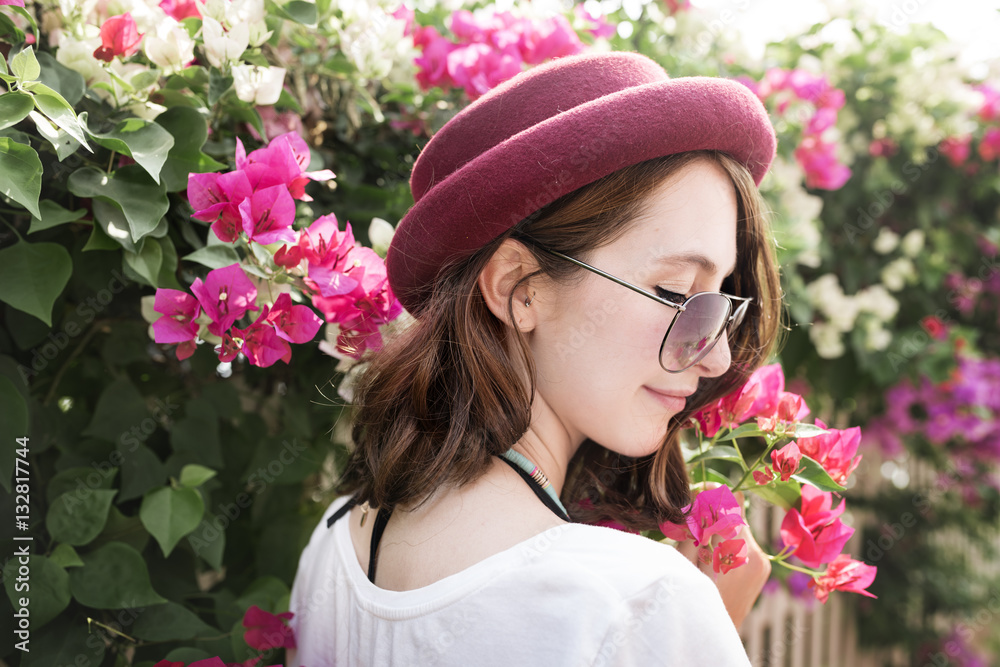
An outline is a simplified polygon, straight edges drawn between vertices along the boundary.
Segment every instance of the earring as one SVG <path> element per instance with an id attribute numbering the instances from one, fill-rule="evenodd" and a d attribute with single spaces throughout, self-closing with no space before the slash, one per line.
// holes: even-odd
<path id="1" fill-rule="evenodd" d="M 533 301 L 534 296 L 533 296 L 529 298 L 526 297 L 525 302 L 524 302 L 526 307 L 530 306 L 531 301 Z"/>

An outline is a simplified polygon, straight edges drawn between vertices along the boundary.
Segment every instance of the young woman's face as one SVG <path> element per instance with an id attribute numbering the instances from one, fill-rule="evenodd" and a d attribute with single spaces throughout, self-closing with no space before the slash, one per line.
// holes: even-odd
<path id="1" fill-rule="evenodd" d="M 546 299 L 529 338 L 537 368 L 537 393 L 569 435 L 572 449 L 588 437 L 611 450 L 630 456 L 645 456 L 655 451 L 661 443 L 670 419 L 684 407 L 685 399 L 659 396 L 655 392 L 684 395 L 694 392 L 701 377 L 720 376 L 731 366 L 729 341 L 725 333 L 703 360 L 681 373 L 668 373 L 659 365 L 658 354 L 665 332 L 678 311 L 582 268 L 584 274 L 579 282 L 539 291 L 537 298 Z M 700 160 L 686 166 L 654 191 L 643 214 L 635 219 L 626 234 L 614 242 L 577 259 L 669 300 L 678 300 L 700 291 L 717 291 L 735 266 L 737 202 L 733 184 L 724 170 L 712 161 Z M 676 259 L 679 254 L 701 255 L 717 267 L 712 271 L 702 264 Z"/>

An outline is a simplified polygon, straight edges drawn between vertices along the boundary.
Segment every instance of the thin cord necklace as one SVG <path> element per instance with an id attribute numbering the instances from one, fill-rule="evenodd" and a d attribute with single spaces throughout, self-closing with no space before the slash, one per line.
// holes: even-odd
<path id="1" fill-rule="evenodd" d="M 523 455 L 511 448 L 502 453 L 503 457 L 515 464 L 522 470 L 528 474 L 549 496 L 564 514 L 568 514 L 555 491 L 551 483 L 538 466 L 533 463 Z"/>

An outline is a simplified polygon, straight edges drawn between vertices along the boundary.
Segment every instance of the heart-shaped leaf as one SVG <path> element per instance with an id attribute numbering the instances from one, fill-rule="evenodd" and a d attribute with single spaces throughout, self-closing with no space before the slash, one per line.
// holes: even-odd
<path id="1" fill-rule="evenodd" d="M 5 129 L 16 124 L 25 118 L 34 108 L 34 103 L 33 99 L 30 95 L 19 92 L 8 92 L 0 97 L 0 129 Z"/>
<path id="2" fill-rule="evenodd" d="M 160 545 L 165 557 L 169 555 L 180 539 L 192 532 L 199 524 L 205 508 L 200 494 L 194 489 L 185 487 L 177 489 L 170 487 L 162 487 L 148 492 L 143 498 L 139 516 L 144 526 Z"/>
<path id="3" fill-rule="evenodd" d="M 83 605 L 97 609 L 117 609 L 141 607 L 168 602 L 153 590 L 145 560 L 136 550 L 120 541 L 112 541 L 81 557 L 85 566 L 70 571 L 70 587 L 73 597 Z"/>
<path id="4" fill-rule="evenodd" d="M 75 490 L 63 494 L 54 500 L 46 516 L 46 527 L 55 541 L 76 546 L 86 545 L 99 535 L 104 528 L 112 501 L 118 490 L 89 490 L 85 493 Z"/>
<path id="5" fill-rule="evenodd" d="M 35 216 L 40 217 L 38 206 L 41 186 L 42 166 L 36 151 L 29 146 L 12 140 L 8 137 L 0 137 L 0 193 L 23 206 Z"/>
<path id="6" fill-rule="evenodd" d="M 138 165 L 128 165 L 116 170 L 112 176 L 92 167 L 81 168 L 71 174 L 68 181 L 68 188 L 75 196 L 99 199 L 114 205 L 123 213 L 133 244 L 154 231 L 169 208 L 169 203 L 163 184 L 158 184 Z"/>
<path id="7" fill-rule="evenodd" d="M 130 118 L 122 121 L 108 132 L 96 132 L 87 127 L 87 131 L 94 139 L 100 145 L 131 157 L 151 176 L 156 183 L 160 183 L 160 171 L 174 143 L 174 137 L 166 130 L 155 122 L 137 118 Z"/>
<path id="8" fill-rule="evenodd" d="M 30 243 L 22 241 L 0 251 L 0 300 L 41 320 L 51 327 L 52 323 L 51 317 L 53 304 L 68 282 L 72 271 L 72 261 L 69 253 L 62 245 L 51 243 Z"/>

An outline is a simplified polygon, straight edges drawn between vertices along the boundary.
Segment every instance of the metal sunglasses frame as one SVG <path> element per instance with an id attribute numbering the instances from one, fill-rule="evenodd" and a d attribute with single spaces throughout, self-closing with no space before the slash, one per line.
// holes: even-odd
<path id="1" fill-rule="evenodd" d="M 741 297 L 721 292 L 714 292 L 706 291 L 695 293 L 688 297 L 680 304 L 670 301 L 577 259 L 556 251 L 547 248 L 537 243 L 531 243 L 537 248 L 586 269 L 653 300 L 679 311 L 672 319 L 662 340 L 658 356 L 658 360 L 664 371 L 671 373 L 680 373 L 694 366 L 710 352 L 721 337 L 723 331 L 727 331 L 738 315 L 741 322 L 751 302 L 753 302 L 753 297 Z M 718 334 L 712 342 L 688 365 L 678 370 L 672 370 L 665 367 L 662 358 L 664 347 L 671 331 L 680 314 L 686 310 L 686 304 L 696 297 L 706 294 L 720 294 L 729 300 L 730 312 Z M 733 301 L 741 302 L 734 308 Z"/>

